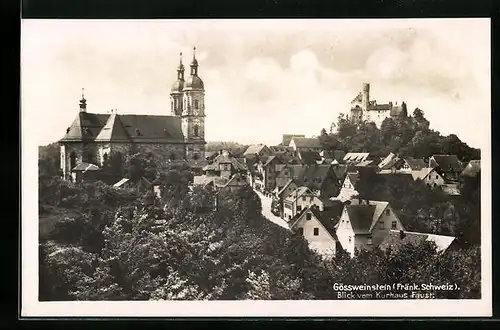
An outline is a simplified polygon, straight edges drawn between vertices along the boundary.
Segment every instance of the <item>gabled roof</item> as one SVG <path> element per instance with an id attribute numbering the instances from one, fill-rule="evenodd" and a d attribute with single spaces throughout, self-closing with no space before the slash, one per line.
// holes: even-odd
<path id="1" fill-rule="evenodd" d="M 194 185 L 197 185 L 206 186 L 210 184 L 212 184 L 216 177 L 214 176 L 201 175 L 199 176 L 195 176 L 193 177 L 193 181 Z"/>
<path id="2" fill-rule="evenodd" d="M 120 187 L 128 181 L 131 179 L 128 178 L 124 178 L 122 179 L 118 182 L 114 184 L 113 183 L 113 187 Z"/>
<path id="3" fill-rule="evenodd" d="M 274 154 L 279 154 L 288 153 L 293 151 L 293 148 L 292 148 L 288 146 L 278 145 L 280 146 L 269 146 L 270 151 Z"/>
<path id="4" fill-rule="evenodd" d="M 355 161 L 359 162 L 367 160 L 368 156 L 369 158 L 369 153 L 348 153 L 344 156 L 343 160 L 346 161 Z"/>
<path id="5" fill-rule="evenodd" d="M 299 158 L 304 162 L 307 164 L 313 164 L 322 159 L 320 155 L 319 152 L 315 151 L 299 151 Z"/>
<path id="6" fill-rule="evenodd" d="M 349 178 L 349 180 L 354 187 L 357 183 L 359 179 L 359 174 L 357 173 L 347 173 L 346 178 Z"/>
<path id="7" fill-rule="evenodd" d="M 461 176 L 472 177 L 476 177 L 477 175 L 481 170 L 481 165 L 480 160 L 471 160 L 464 169 L 461 174 Z"/>
<path id="8" fill-rule="evenodd" d="M 302 179 L 305 172 L 306 168 L 304 165 L 300 164 L 288 164 L 278 173 L 277 177 L 282 177 L 295 178 L 300 182 Z M 284 173 L 290 173 L 288 174 L 284 175 L 286 174 Z"/>
<path id="9" fill-rule="evenodd" d="M 295 182 L 293 181 L 295 180 L 292 179 L 288 180 L 282 188 L 277 191 L 277 195 L 280 196 L 284 193 L 287 188 L 293 183 Z M 277 186 L 276 189 L 278 188 Z M 282 196 L 285 197 L 287 196 Z"/>
<path id="10" fill-rule="evenodd" d="M 377 206 L 371 205 L 347 205 L 345 206 L 354 234 L 364 234 L 369 233 L 373 220 L 374 213 Z"/>
<path id="11" fill-rule="evenodd" d="M 235 173 L 237 174 L 234 174 L 224 186 L 224 187 L 231 186 L 242 186 L 247 184 L 247 182 L 245 178 L 241 175 L 239 173 Z"/>
<path id="12" fill-rule="evenodd" d="M 84 141 L 92 141 L 99 133 L 107 120 L 107 115 L 98 114 L 83 112 L 79 112 L 77 116 L 69 128 L 64 136 L 59 142 Z"/>
<path id="13" fill-rule="evenodd" d="M 462 165 L 457 156 L 455 155 L 433 155 L 430 160 L 430 163 L 432 167 L 439 167 L 441 171 L 446 172 L 453 171 L 457 172 L 461 172 L 462 170 Z"/>
<path id="14" fill-rule="evenodd" d="M 356 96 L 351 102 L 351 103 L 362 102 L 362 94 L 360 91 Z"/>
<path id="15" fill-rule="evenodd" d="M 304 194 L 312 194 L 312 193 L 309 188 L 304 186 L 301 186 L 299 187 L 288 195 L 285 199 L 286 200 L 292 202 L 299 198 L 300 197 Z"/>
<path id="16" fill-rule="evenodd" d="M 398 157 L 393 153 L 392 152 L 382 160 L 378 165 L 379 168 L 381 169 L 388 168 L 391 166 L 393 166 L 389 164 L 393 164 L 393 160 Z"/>
<path id="17" fill-rule="evenodd" d="M 282 137 L 282 142 L 281 144 L 288 147 L 292 138 L 303 138 L 306 136 L 302 134 L 283 134 Z"/>
<path id="18" fill-rule="evenodd" d="M 416 171 L 412 171 L 412 173 L 411 174 L 414 180 L 420 179 L 421 180 L 426 179 L 424 178 L 433 171 L 433 168 L 432 168 L 425 167 L 421 169 Z"/>
<path id="19" fill-rule="evenodd" d="M 335 241 L 338 241 L 338 238 L 336 234 L 334 224 L 330 213 L 324 211 L 320 211 L 318 207 L 310 206 L 298 214 L 292 219 L 290 221 L 290 230 L 294 230 L 297 225 L 301 223 L 304 219 L 307 213 L 311 213 L 312 215 L 320 224 L 330 235 Z"/>
<path id="20" fill-rule="evenodd" d="M 93 164 L 88 163 L 84 162 L 81 162 L 72 169 L 72 171 L 84 171 L 82 172 L 90 171 L 94 171 L 99 170 L 99 167 Z"/>
<path id="21" fill-rule="evenodd" d="M 409 158 L 405 158 L 405 160 L 408 165 L 411 169 L 413 171 L 417 171 L 421 170 L 427 166 L 426 162 L 423 159 L 419 158 L 413 158 L 407 157 Z"/>
<path id="22" fill-rule="evenodd" d="M 80 112 L 64 137 L 60 140 L 61 142 L 82 141 L 94 141 L 108 122 L 109 117 L 113 116 L 117 117 L 108 124 L 111 132 L 116 128 L 119 137 L 128 136 L 134 142 L 167 143 L 184 143 L 184 138 L 181 127 L 181 118 L 174 116 L 111 114 L 99 114 L 84 112 Z M 108 132 L 103 132 L 102 139 L 107 140 L 110 136 Z M 118 118 L 119 122 L 115 123 Z"/>
<path id="23" fill-rule="evenodd" d="M 293 141 L 297 149 L 298 148 L 321 148 L 320 142 L 318 138 L 313 138 L 297 137 L 293 137 L 290 143 Z"/>
<path id="24" fill-rule="evenodd" d="M 231 156 L 228 153 L 224 152 L 215 157 L 212 163 L 209 164 L 204 167 L 203 168 L 204 171 L 218 171 L 219 169 L 219 165 L 223 163 L 228 163 L 232 164 L 232 165 L 235 170 L 244 171 L 247 169 L 245 165 L 241 163 L 235 158 Z"/>
<path id="25" fill-rule="evenodd" d="M 279 157 L 278 159 L 277 156 L 271 155 L 273 156 L 269 156 L 265 162 L 264 161 L 263 167 L 267 167 L 269 165 L 273 162 L 273 160 L 279 161 Z"/>
<path id="26" fill-rule="evenodd" d="M 119 117 L 116 113 L 112 113 L 109 117 L 104 127 L 103 127 L 98 135 L 95 139 L 95 141 L 130 142 L 132 141 L 127 131 L 124 126 Z"/>
<path id="27" fill-rule="evenodd" d="M 449 246 L 455 241 L 455 237 L 449 236 L 431 234 L 414 232 L 403 232 L 403 238 L 400 237 L 400 231 L 396 230 L 390 230 L 389 234 L 382 242 L 379 246 L 380 249 L 384 251 L 389 248 L 398 250 L 402 245 L 409 243 L 417 245 L 425 241 L 434 242 L 436 245 L 438 252 L 442 252 L 448 249 Z"/>
<path id="28" fill-rule="evenodd" d="M 388 111 L 392 109 L 392 104 L 388 103 L 386 104 L 370 104 L 370 107 L 369 105 L 368 110 L 381 111 Z"/>
<path id="29" fill-rule="evenodd" d="M 262 150 L 266 148 L 267 148 L 267 146 L 263 144 L 253 144 L 255 145 L 251 145 L 245 150 L 244 155 L 255 155 L 259 153 Z"/>

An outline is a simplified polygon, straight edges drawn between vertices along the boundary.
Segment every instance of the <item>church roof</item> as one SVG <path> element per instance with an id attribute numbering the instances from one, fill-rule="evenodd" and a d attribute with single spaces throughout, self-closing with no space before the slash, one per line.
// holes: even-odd
<path id="1" fill-rule="evenodd" d="M 108 115 L 97 114 L 84 112 L 79 112 L 77 116 L 71 125 L 67 130 L 64 136 L 61 141 L 90 141 L 94 140 L 101 130 L 107 120 Z"/>
<path id="2" fill-rule="evenodd" d="M 66 134 L 59 142 L 95 141 L 99 135 L 99 141 L 109 141 L 109 139 L 115 137 L 123 140 L 127 135 L 131 138 L 126 141 L 136 142 L 155 143 L 179 143 L 184 142 L 184 138 L 181 126 L 181 118 L 174 116 L 148 115 L 110 114 L 100 114 L 80 112 L 75 120 L 68 130 Z M 103 128 L 110 128 L 105 130 Z"/>
<path id="3" fill-rule="evenodd" d="M 99 134 L 95 139 L 95 141 L 100 141 L 127 142 L 131 142 L 131 139 L 126 129 L 121 121 L 119 117 L 115 112 L 109 116 L 105 126 L 101 130 Z"/>
<path id="4" fill-rule="evenodd" d="M 190 75 L 186 80 L 184 84 L 184 90 L 204 90 L 204 84 L 201 78 L 196 75 Z"/>

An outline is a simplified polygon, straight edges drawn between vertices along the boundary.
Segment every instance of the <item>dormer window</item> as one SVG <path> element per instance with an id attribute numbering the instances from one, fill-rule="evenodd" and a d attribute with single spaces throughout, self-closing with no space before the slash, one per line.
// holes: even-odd
<path id="1" fill-rule="evenodd" d="M 306 216 L 306 220 L 311 220 L 311 213 L 307 213 Z"/>
<path id="2" fill-rule="evenodd" d="M 385 215 L 390 215 L 390 210 L 387 208 L 385 211 Z"/>

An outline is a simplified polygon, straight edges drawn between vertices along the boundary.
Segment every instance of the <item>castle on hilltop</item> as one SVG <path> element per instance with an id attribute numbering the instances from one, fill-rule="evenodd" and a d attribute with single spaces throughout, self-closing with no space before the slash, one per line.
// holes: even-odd
<path id="1" fill-rule="evenodd" d="M 394 118 L 402 115 L 406 116 L 407 112 L 406 103 L 403 101 L 400 105 L 390 102 L 386 104 L 377 104 L 376 100 L 370 100 L 370 83 L 363 83 L 362 89 L 358 94 L 351 102 L 351 106 L 349 118 L 353 123 L 358 124 L 365 122 L 374 122 L 379 129 L 383 121 L 387 118 Z"/>
<path id="2" fill-rule="evenodd" d="M 177 72 L 177 78 L 170 91 L 171 111 L 170 115 L 154 115 L 118 114 L 116 110 L 109 113 L 92 113 L 87 111 L 87 101 L 82 93 L 78 114 L 64 136 L 59 142 L 60 146 L 61 168 L 64 179 L 76 180 L 78 172 L 98 169 L 113 153 L 130 154 L 151 151 L 160 156 L 166 161 L 183 159 L 196 162 L 205 159 L 205 107 L 204 98 L 205 92 L 203 80 L 198 76 L 198 62 L 193 48 L 193 58 L 190 65 L 190 75 L 185 79 L 184 74 L 185 70 L 182 60 L 182 52 Z"/>

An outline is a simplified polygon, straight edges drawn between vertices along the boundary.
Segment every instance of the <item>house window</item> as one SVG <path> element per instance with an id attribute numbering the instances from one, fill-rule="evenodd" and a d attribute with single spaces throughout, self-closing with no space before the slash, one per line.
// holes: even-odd
<path id="1" fill-rule="evenodd" d="M 289 214 L 288 217 L 289 221 L 291 218 L 291 216 Z"/>
<path id="2" fill-rule="evenodd" d="M 372 241 L 372 236 L 368 236 L 367 241 L 367 245 L 372 245 L 373 244 Z"/>
<path id="3" fill-rule="evenodd" d="M 76 154 L 74 151 L 70 153 L 70 169 L 73 169 L 76 165 Z"/>
<path id="4" fill-rule="evenodd" d="M 302 208 L 301 208 L 300 204 L 299 206 L 298 204 L 296 208 L 297 212 L 300 212 Z"/>
<path id="5" fill-rule="evenodd" d="M 385 229 L 385 224 L 382 220 L 380 223 L 379 221 L 379 229 Z"/>
<path id="6" fill-rule="evenodd" d="M 349 243 L 351 243 L 351 236 L 348 237 Z"/>
<path id="7" fill-rule="evenodd" d="M 311 220 L 311 213 L 307 213 L 306 216 L 306 220 Z"/>
<path id="8" fill-rule="evenodd" d="M 302 201 L 306 201 L 306 196 L 302 196 Z"/>
<path id="9" fill-rule="evenodd" d="M 385 212 L 386 215 L 390 215 L 390 210 L 388 209 L 386 209 Z"/>
<path id="10" fill-rule="evenodd" d="M 319 234 L 319 228 L 314 228 L 313 230 L 313 234 L 314 236 L 318 236 Z"/>
<path id="11" fill-rule="evenodd" d="M 300 236 L 303 236 L 304 232 L 304 229 L 302 228 L 298 228 L 298 232 Z"/>
<path id="12" fill-rule="evenodd" d="M 397 227 L 397 221 L 392 221 L 391 227 L 392 229 L 396 229 Z"/>

